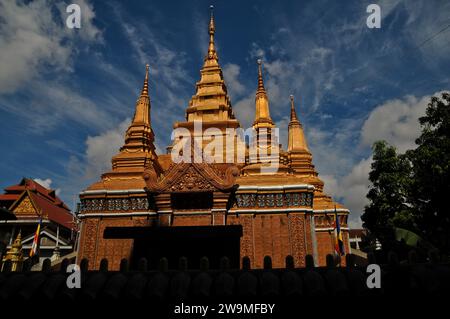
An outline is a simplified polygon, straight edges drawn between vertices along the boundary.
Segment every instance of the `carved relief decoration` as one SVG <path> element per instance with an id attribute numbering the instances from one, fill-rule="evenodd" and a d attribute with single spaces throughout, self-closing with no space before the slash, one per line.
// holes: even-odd
<path id="1" fill-rule="evenodd" d="M 239 169 L 234 165 L 228 165 L 224 173 L 217 168 L 207 163 L 181 163 L 171 165 L 164 175 L 157 176 L 156 172 L 150 168 L 145 170 L 144 175 L 144 179 L 146 183 L 148 191 L 152 193 L 189 192 L 193 192 L 212 191 L 216 190 L 223 191 L 229 191 L 238 185 L 234 184 L 239 173 Z"/>
<path id="2" fill-rule="evenodd" d="M 238 208 L 257 207 L 261 208 L 266 207 L 270 208 L 281 207 L 298 207 L 303 206 L 312 207 L 313 197 L 313 193 L 294 193 L 258 194 L 250 193 L 252 194 L 240 193 L 236 194 L 236 204 Z"/>
<path id="3" fill-rule="evenodd" d="M 294 260 L 296 266 L 304 266 L 306 242 L 305 241 L 304 224 L 305 220 L 303 215 L 289 215 L 289 226 L 291 242 L 291 247 Z"/>
<path id="4" fill-rule="evenodd" d="M 13 210 L 13 212 L 17 215 L 30 215 L 37 214 L 37 213 L 33 205 L 29 196 L 25 196 L 27 197 L 23 197 L 23 198 L 19 204 Z"/>
<path id="5" fill-rule="evenodd" d="M 97 199 L 81 199 L 80 210 L 81 212 L 86 211 L 128 211 L 147 210 L 152 208 L 147 197 L 131 197 L 129 198 L 119 198 Z"/>

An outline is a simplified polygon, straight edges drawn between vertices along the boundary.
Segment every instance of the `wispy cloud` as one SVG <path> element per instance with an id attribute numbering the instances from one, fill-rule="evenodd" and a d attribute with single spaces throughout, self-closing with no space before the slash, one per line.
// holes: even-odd
<path id="1" fill-rule="evenodd" d="M 63 12 L 65 6 L 63 2 L 54 2 L 43 0 L 38 0 L 27 3 L 20 1 L 1 1 L 0 3 L 0 19 L 2 23 L 0 34 L 0 107 L 3 110 L 27 120 L 28 124 L 25 129 L 41 134 L 53 129 L 65 121 L 71 121 L 79 125 L 93 126 L 106 125 L 110 122 L 110 115 L 102 110 L 90 99 L 81 94 L 71 85 L 70 78 L 73 71 L 73 65 L 80 48 L 102 43 L 102 33 L 93 23 L 95 14 L 91 5 L 86 1 L 79 1 L 82 8 L 82 28 L 78 30 L 65 28 Z"/>
<path id="2" fill-rule="evenodd" d="M 154 121 L 154 127 L 157 132 L 163 132 L 159 137 L 164 139 L 164 144 L 169 142 L 167 138 L 170 134 L 172 123 L 183 118 L 183 112 L 187 106 L 189 96 L 189 92 L 193 92 L 193 84 L 195 80 L 190 75 L 186 66 L 187 61 L 186 54 L 164 40 L 164 32 L 159 27 L 157 31 L 145 21 L 132 18 L 118 5 L 113 5 L 113 11 L 117 20 L 132 48 L 133 55 L 136 63 L 143 71 L 143 67 L 147 62 L 150 66 L 150 91 L 152 102 L 152 118 L 160 121 Z"/>
<path id="3" fill-rule="evenodd" d="M 0 93 L 12 93 L 36 77 L 40 77 L 40 73 L 71 71 L 74 55 L 77 51 L 75 45 L 80 42 L 89 43 L 101 41 L 101 31 L 94 26 L 92 22 L 95 14 L 90 5 L 85 1 L 80 1 L 84 9 L 83 14 L 83 28 L 76 32 L 65 27 L 62 15 L 55 14 L 53 10 L 60 8 L 62 4 L 44 0 L 37 0 L 26 4 L 21 1 L 14 1 L 0 0 L 0 19 L 2 23 L 0 34 L 0 62 L 2 66 L 0 70 Z"/>
<path id="4" fill-rule="evenodd" d="M 239 78 L 240 74 L 240 66 L 236 64 L 231 63 L 227 63 L 223 68 L 223 76 L 230 94 L 231 95 L 236 98 L 246 91 L 246 87 L 243 84 Z"/>

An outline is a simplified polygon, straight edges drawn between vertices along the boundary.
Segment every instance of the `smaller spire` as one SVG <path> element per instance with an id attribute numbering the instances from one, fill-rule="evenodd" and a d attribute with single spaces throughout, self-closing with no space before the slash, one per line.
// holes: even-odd
<path id="1" fill-rule="evenodd" d="M 6 260 L 10 260 L 11 262 L 11 271 L 21 271 L 22 269 L 23 258 L 22 245 L 21 234 L 21 230 L 20 230 L 10 249 L 8 250 L 6 254 L 3 258 L 3 262 L 2 271 L 4 270 Z"/>
<path id="2" fill-rule="evenodd" d="M 290 120 L 291 122 L 295 121 L 299 121 L 298 120 L 294 104 L 294 97 L 291 93 L 290 97 L 291 105 L 291 109 Z"/>
<path id="3" fill-rule="evenodd" d="M 149 64 L 146 64 L 146 72 L 144 82 L 143 88 L 141 94 L 141 96 L 147 97 L 149 96 L 148 89 L 149 70 Z"/>
<path id="4" fill-rule="evenodd" d="M 18 247 L 22 245 L 21 238 L 21 229 L 20 229 L 18 234 L 13 244 L 13 246 Z"/>
<path id="5" fill-rule="evenodd" d="M 262 60 L 260 59 L 257 60 L 258 66 L 258 86 L 257 93 L 261 93 L 259 92 L 265 93 L 265 89 L 262 74 Z"/>
<path id="6" fill-rule="evenodd" d="M 256 111 L 254 125 L 258 124 L 257 126 L 261 125 L 265 126 L 270 125 L 268 126 L 273 127 L 273 122 L 270 116 L 269 105 L 269 101 L 264 85 L 262 73 L 262 60 L 258 58 L 257 62 L 258 66 L 258 85 L 255 98 Z"/>
<path id="7" fill-rule="evenodd" d="M 295 108 L 294 101 L 294 96 L 290 94 L 291 108 L 290 121 L 288 127 L 288 152 L 292 153 L 299 152 L 305 152 L 309 153 L 309 151 L 303 129 L 302 125 L 298 119 Z"/>

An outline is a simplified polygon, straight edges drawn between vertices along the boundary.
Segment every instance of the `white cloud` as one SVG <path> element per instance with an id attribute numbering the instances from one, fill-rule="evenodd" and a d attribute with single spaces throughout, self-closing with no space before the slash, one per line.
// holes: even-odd
<path id="1" fill-rule="evenodd" d="M 24 84 L 37 77 L 43 72 L 48 70 L 57 71 L 70 71 L 75 48 L 77 36 L 84 41 L 94 41 L 101 38 L 101 32 L 91 23 L 95 15 L 90 5 L 85 1 L 80 2 L 82 9 L 82 28 L 76 33 L 64 27 L 63 15 L 56 15 L 53 11 L 54 7 L 52 1 L 38 0 L 29 2 L 0 0 L 0 19 L 2 26 L 0 33 L 0 86 L 0 93 L 13 93 Z M 62 3 L 56 6 L 61 7 Z"/>
<path id="2" fill-rule="evenodd" d="M 88 185 L 100 179 L 101 174 L 111 171 L 111 161 L 113 156 L 118 154 L 121 146 L 123 146 L 125 137 L 125 133 L 131 122 L 131 118 L 127 118 L 115 127 L 95 136 L 88 136 L 86 140 L 86 148 L 85 153 L 80 156 L 76 155 L 71 156 L 66 168 L 69 175 L 70 182 L 63 186 L 65 194 L 77 194 L 81 189 L 85 189 Z M 161 152 L 159 145 L 155 143 L 156 151 L 159 155 Z M 76 201 L 76 196 L 73 200 Z"/>
<path id="3" fill-rule="evenodd" d="M 276 127 L 279 128 L 279 143 L 283 144 L 282 145 L 282 147 L 285 151 L 287 149 L 288 137 L 288 125 L 290 121 L 290 117 L 288 116 L 283 117 L 283 118 L 276 122 Z"/>
<path id="4" fill-rule="evenodd" d="M 86 179 L 98 179 L 101 174 L 111 170 L 111 160 L 113 156 L 119 153 L 119 149 L 124 143 L 125 135 L 126 131 L 131 123 L 131 119 L 127 118 L 115 127 L 95 136 L 88 136 L 86 140 L 86 151 L 84 157 L 84 162 L 83 167 L 84 173 L 83 174 Z M 161 154 L 161 149 L 157 143 L 155 143 L 156 153 Z"/>
<path id="5" fill-rule="evenodd" d="M 100 30 L 94 25 L 93 21 L 96 15 L 92 4 L 89 3 L 88 0 L 77 0 L 76 3 L 80 6 L 81 10 L 81 27 L 78 31 L 74 29 L 70 31 L 76 31 L 80 38 L 86 41 L 96 41 L 103 42 L 102 31 Z M 63 15 L 64 22 L 68 14 L 65 11 L 65 5 L 63 5 L 61 11 Z"/>
<path id="6" fill-rule="evenodd" d="M 85 178 L 90 179 L 97 178 L 104 172 L 111 170 L 111 158 L 119 152 L 119 148 L 124 144 L 124 138 L 126 130 L 131 123 L 131 119 L 128 118 L 114 128 L 106 131 L 100 135 L 94 136 L 89 136 L 86 141 L 87 146 L 85 156 L 85 168 L 84 172 Z"/>
<path id="7" fill-rule="evenodd" d="M 42 134 L 62 124 L 66 125 L 71 122 L 92 128 L 99 128 L 103 129 L 109 127 L 114 122 L 110 112 L 106 109 L 101 107 L 90 99 L 80 94 L 71 88 L 59 83 L 40 81 L 35 81 L 29 84 L 28 100 L 25 104 L 19 95 L 17 98 L 9 98 L 0 96 L 0 108 L 18 115 L 22 118 L 26 119 L 28 124 L 25 128 L 37 133 Z"/>
<path id="8" fill-rule="evenodd" d="M 233 109 L 236 116 L 240 123 L 243 128 L 249 128 L 252 124 L 254 120 L 255 116 L 255 98 L 254 94 L 251 94 L 244 98 L 243 98 L 233 105 Z"/>
<path id="9" fill-rule="evenodd" d="M 245 92 L 245 87 L 239 80 L 240 70 L 240 66 L 236 64 L 228 63 L 223 68 L 223 73 L 224 79 L 231 96 L 234 97 L 238 96 L 244 92 Z"/>
<path id="10" fill-rule="evenodd" d="M 45 179 L 35 178 L 33 180 L 44 187 L 48 189 L 51 189 L 52 180 L 49 178 Z"/>
<path id="11" fill-rule="evenodd" d="M 264 59 L 265 55 L 265 51 L 256 43 L 252 43 L 250 53 L 250 58 L 253 59 Z"/>
<path id="12" fill-rule="evenodd" d="M 324 191 L 336 199 L 342 199 L 342 202 L 351 212 L 349 220 L 352 228 L 360 228 L 362 223 L 360 217 L 364 211 L 364 207 L 368 202 L 366 195 L 368 191 L 370 183 L 368 179 L 368 175 L 371 169 L 372 157 L 364 159 L 359 162 L 352 168 L 351 172 L 343 177 L 337 177 L 333 175 L 319 175 L 325 184 L 324 187 Z"/>
<path id="13" fill-rule="evenodd" d="M 0 108 L 27 120 L 26 129 L 42 134 L 63 123 L 74 122 L 78 125 L 84 125 L 93 128 L 110 126 L 112 121 L 111 112 L 102 109 L 89 98 L 82 95 L 67 81 L 78 53 L 93 44 L 102 42 L 102 33 L 93 23 L 95 15 L 92 5 L 85 0 L 77 1 L 81 8 L 82 29 L 70 29 L 65 26 L 65 20 L 68 15 L 65 11 L 67 3 L 44 0 L 37 0 L 29 2 L 0 0 L 0 19 L 1 23 L 0 38 Z"/>
<path id="14" fill-rule="evenodd" d="M 49 190 L 52 189 L 51 186 L 53 182 L 52 179 L 48 178 L 45 179 L 35 178 L 33 180 Z M 60 189 L 60 188 L 58 188 L 54 190 L 56 191 L 55 192 L 58 197 L 61 190 Z"/>
<path id="15" fill-rule="evenodd" d="M 420 126 L 418 122 L 418 118 L 425 114 L 426 107 L 430 100 L 431 96 L 425 96 L 418 98 L 410 95 L 400 99 L 390 100 L 378 106 L 372 111 L 362 127 L 361 138 L 361 143 L 366 146 L 371 146 L 376 140 L 385 140 L 389 143 L 397 148 L 399 152 L 403 152 L 409 149 L 415 148 L 415 139 L 420 135 Z"/>

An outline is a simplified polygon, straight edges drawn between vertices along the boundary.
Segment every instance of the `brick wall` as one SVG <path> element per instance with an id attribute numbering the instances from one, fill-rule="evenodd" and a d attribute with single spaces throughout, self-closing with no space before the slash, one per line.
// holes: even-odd
<path id="1" fill-rule="evenodd" d="M 115 270 L 119 269 L 121 259 L 125 258 L 129 259 L 131 255 L 133 243 L 133 239 L 107 239 L 103 238 L 104 231 L 106 227 L 118 227 L 147 226 L 151 223 L 149 219 L 141 217 L 128 217 L 121 218 L 116 217 L 112 218 L 88 218 L 83 221 L 83 225 L 80 237 L 80 247 L 78 255 L 78 259 L 87 258 L 91 261 L 89 265 L 89 269 L 98 269 L 101 259 L 106 258 L 110 261 L 110 269 Z"/>
<path id="2" fill-rule="evenodd" d="M 306 254 L 313 254 L 313 247 L 310 221 L 309 216 L 302 213 L 291 213 L 289 214 L 243 214 L 237 215 L 231 214 L 227 216 L 227 225 L 243 225 L 243 235 L 240 241 L 240 254 L 241 258 L 248 256 L 254 268 L 262 268 L 264 256 L 271 256 L 274 269 L 284 267 L 286 256 L 290 255 L 294 257 L 295 267 L 303 267 Z M 110 262 L 110 269 L 118 270 L 121 258 L 130 258 L 133 246 L 133 239 L 104 239 L 103 234 L 106 227 L 115 227 L 148 226 L 152 222 L 144 217 L 125 217 L 123 218 L 89 218 L 84 220 L 80 240 L 79 259 L 88 258 L 91 262 L 90 269 L 98 268 L 102 258 L 107 258 Z M 318 262 L 323 267 L 326 263 L 326 254 L 334 254 L 334 233 L 330 231 L 316 231 Z M 172 215 L 172 226 L 208 226 L 212 224 L 212 218 L 210 214 L 194 215 L 177 215 Z M 343 231 L 345 247 L 348 251 L 348 231 Z"/>

